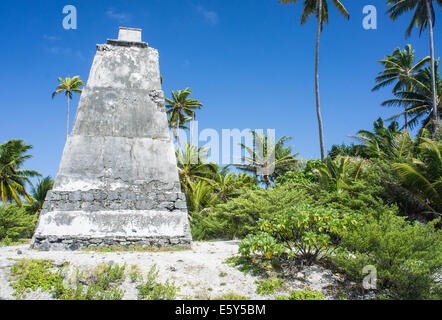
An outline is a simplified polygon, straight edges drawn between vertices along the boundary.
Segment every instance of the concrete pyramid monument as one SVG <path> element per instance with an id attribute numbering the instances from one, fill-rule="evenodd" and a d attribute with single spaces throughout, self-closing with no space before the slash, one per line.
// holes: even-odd
<path id="1" fill-rule="evenodd" d="M 181 191 L 173 143 L 169 134 L 164 98 L 161 86 L 158 51 L 141 40 L 141 29 L 120 28 L 118 40 L 108 40 L 107 44 L 97 45 L 97 50 L 87 84 L 81 96 L 72 133 L 67 140 L 53 190 L 47 195 L 32 242 L 32 247 L 42 250 L 75 250 L 91 246 L 134 245 L 166 246 L 190 244 L 191 238 L 185 198 Z"/>

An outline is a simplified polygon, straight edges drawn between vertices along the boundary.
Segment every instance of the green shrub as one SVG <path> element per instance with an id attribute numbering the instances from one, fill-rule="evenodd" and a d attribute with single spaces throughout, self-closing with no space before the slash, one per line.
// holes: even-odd
<path id="1" fill-rule="evenodd" d="M 341 212 L 364 215 L 381 216 L 384 212 L 392 210 L 392 204 L 386 204 L 381 197 L 384 188 L 376 184 L 373 184 L 368 181 L 363 180 L 359 180 L 344 188 L 341 192 L 321 190 L 317 195 L 315 206 L 337 209 Z"/>
<path id="2" fill-rule="evenodd" d="M 40 288 L 44 292 L 54 293 L 54 287 L 57 283 L 62 281 L 61 277 L 57 273 L 51 272 L 50 269 L 55 267 L 51 261 L 47 260 L 35 260 L 23 259 L 14 264 L 11 270 L 11 285 L 14 290 L 13 296 L 19 299 L 25 298 L 27 293 L 31 291 L 35 291 Z"/>
<path id="3" fill-rule="evenodd" d="M 316 183 L 319 180 L 315 172 L 315 171 L 322 166 L 322 160 L 307 160 L 303 166 L 300 170 L 296 170 L 290 171 L 282 175 L 278 176 L 276 181 L 277 185 L 281 186 L 300 185 L 308 185 Z"/>
<path id="4" fill-rule="evenodd" d="M 70 284 L 65 283 L 65 276 L 62 269 L 49 260 L 32 260 L 24 259 L 17 262 L 11 269 L 11 285 L 15 290 L 13 294 L 17 299 L 25 298 L 27 293 L 40 289 L 41 291 L 50 293 L 53 297 L 62 300 L 121 300 L 125 292 L 117 287 L 124 280 L 125 276 L 124 271 L 126 266 L 101 266 L 97 267 L 93 276 L 87 277 L 74 268 L 75 278 Z M 63 268 L 69 265 L 64 263 Z"/>
<path id="5" fill-rule="evenodd" d="M 352 216 L 333 209 L 323 208 L 318 208 L 308 205 L 299 205 L 292 207 L 283 213 L 272 218 L 260 220 L 259 225 L 262 232 L 252 236 L 247 237 L 240 245 L 240 253 L 244 256 L 261 255 L 267 258 L 274 256 L 279 256 L 285 253 L 291 258 L 297 258 L 310 264 L 324 255 L 333 251 L 332 237 L 337 238 L 342 231 L 346 229 L 349 224 L 355 224 L 356 220 Z"/>
<path id="6" fill-rule="evenodd" d="M 274 299 L 276 300 L 323 300 L 326 298 L 323 294 L 319 292 L 315 292 L 306 290 L 307 291 L 295 291 L 289 296 L 279 296 Z"/>
<path id="7" fill-rule="evenodd" d="M 368 216 L 356 227 L 350 229 L 343 236 L 341 240 L 342 251 L 332 258 L 335 264 L 361 284 L 365 276 L 362 271 L 365 266 L 371 265 L 375 267 L 377 272 L 377 288 L 390 298 L 411 299 L 426 299 L 434 295 L 440 294 L 440 285 L 435 285 L 434 276 L 442 271 L 442 230 L 435 230 L 436 220 L 426 225 L 417 222 L 413 223 L 407 222 L 405 218 L 399 217 L 390 212 L 386 212 L 380 218 Z"/>
<path id="8" fill-rule="evenodd" d="M 281 187 L 269 190 L 249 190 L 244 194 L 223 204 L 219 204 L 212 208 L 201 213 L 192 213 L 192 235 L 195 240 L 204 240 L 218 238 L 229 239 L 242 238 L 251 233 L 258 231 L 258 220 L 262 218 L 267 218 L 282 213 L 289 207 L 301 201 L 305 203 L 311 203 L 312 199 L 302 190 L 298 190 Z"/>
<path id="9" fill-rule="evenodd" d="M 323 300 L 326 298 L 325 297 L 322 293 L 318 292 L 311 291 L 305 290 L 307 291 L 295 291 L 290 295 L 288 299 L 291 300 Z"/>
<path id="10" fill-rule="evenodd" d="M 274 277 L 268 279 L 260 281 L 256 281 L 255 283 L 258 284 L 256 291 L 259 295 L 265 295 L 274 294 L 276 289 L 282 289 L 284 286 L 282 280 Z"/>
<path id="11" fill-rule="evenodd" d="M 12 242 L 15 242 L 23 238 L 27 238 L 31 236 L 35 228 L 36 222 L 36 216 L 31 215 L 27 214 L 25 209 L 21 208 L 16 205 L 10 205 L 6 207 L 0 206 L 0 244 L 4 244 L 8 245 Z"/>
<path id="12" fill-rule="evenodd" d="M 55 288 L 55 297 L 62 300 L 121 300 L 125 292 L 117 287 L 125 280 L 125 265 L 121 266 L 117 265 L 112 266 L 104 265 L 99 265 L 95 270 L 93 275 L 89 277 L 83 274 L 77 272 L 76 281 L 70 286 L 65 285 L 64 281 L 57 281 Z M 61 279 L 65 279 L 62 275 L 62 269 L 58 273 Z"/>
<path id="13" fill-rule="evenodd" d="M 269 233 L 263 232 L 258 232 L 255 234 L 251 234 L 244 238 L 239 245 L 239 253 L 244 257 L 257 255 L 267 259 L 271 259 L 274 256 L 278 257 L 286 251 L 286 248 L 273 237 Z"/>
<path id="14" fill-rule="evenodd" d="M 169 283 L 168 279 L 164 284 L 160 283 L 156 280 L 158 277 L 158 271 L 155 264 L 149 271 L 146 277 L 146 281 L 141 284 L 138 288 L 139 292 L 138 295 L 138 300 L 175 300 L 177 291 L 178 289 L 173 283 Z"/>
<path id="15" fill-rule="evenodd" d="M 233 300 L 239 301 L 243 300 L 247 300 L 249 299 L 245 296 L 242 296 L 233 292 L 229 292 L 231 293 L 227 293 L 220 296 L 215 297 L 213 300 L 223 300 L 225 301 L 230 300 L 235 301 Z"/>

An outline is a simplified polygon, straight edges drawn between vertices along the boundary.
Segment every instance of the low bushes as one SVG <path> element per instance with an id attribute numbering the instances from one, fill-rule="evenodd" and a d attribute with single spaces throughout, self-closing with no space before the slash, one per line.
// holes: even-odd
<path id="1" fill-rule="evenodd" d="M 426 225 L 417 222 L 411 223 L 391 212 L 387 212 L 379 217 L 368 216 L 355 227 L 350 229 L 342 237 L 340 244 L 342 249 L 337 255 L 332 257 L 334 263 L 361 284 L 365 276 L 362 271 L 365 266 L 371 265 L 375 267 L 377 272 L 377 284 L 378 292 L 382 292 L 387 298 L 406 299 L 428 299 L 433 297 L 442 298 L 441 285 L 435 283 L 435 277 L 442 272 L 442 230 L 435 230 L 436 220 Z"/>
<path id="2" fill-rule="evenodd" d="M 281 187 L 270 190 L 254 189 L 249 190 L 244 194 L 223 204 L 219 204 L 210 209 L 204 211 L 200 213 L 192 213 L 191 217 L 192 233 L 194 240 L 204 240 L 218 238 L 229 239 L 242 238 L 249 234 L 258 230 L 258 223 L 259 219 L 278 215 L 284 212 L 286 208 L 290 207 L 301 200 L 305 203 L 312 202 L 312 198 L 306 194 L 303 190 L 295 190 L 288 188 Z"/>
<path id="3" fill-rule="evenodd" d="M 241 242 L 239 251 L 241 255 L 246 256 L 260 255 L 268 259 L 277 256 L 286 255 L 291 259 L 295 259 L 310 264 L 325 255 L 333 251 L 333 241 L 346 229 L 348 224 L 356 224 L 356 220 L 351 216 L 333 209 L 325 208 L 319 208 L 308 205 L 297 205 L 276 216 L 258 221 L 261 232 L 248 236 Z"/>
<path id="4" fill-rule="evenodd" d="M 28 214 L 25 208 L 21 208 L 16 205 L 10 205 L 6 207 L 0 205 L 0 245 L 8 245 L 12 243 L 24 238 L 29 238 L 32 236 L 37 220 L 37 216 Z"/>

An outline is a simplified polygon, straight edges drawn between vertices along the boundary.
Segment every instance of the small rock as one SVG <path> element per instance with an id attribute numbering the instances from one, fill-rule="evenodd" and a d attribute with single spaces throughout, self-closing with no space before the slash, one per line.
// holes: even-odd
<path id="1" fill-rule="evenodd" d="M 301 280 L 305 280 L 305 276 L 302 272 L 298 272 L 295 277 L 297 278 L 295 279 Z"/>

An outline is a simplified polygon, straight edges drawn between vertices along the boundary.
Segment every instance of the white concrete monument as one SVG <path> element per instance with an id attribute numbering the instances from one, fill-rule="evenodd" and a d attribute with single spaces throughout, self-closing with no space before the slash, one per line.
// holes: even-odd
<path id="1" fill-rule="evenodd" d="M 158 51 L 141 40 L 141 29 L 120 28 L 118 40 L 108 40 L 107 44 L 97 46 L 97 50 L 86 86 L 81 96 L 72 133 L 67 140 L 53 190 L 47 195 L 32 242 L 32 247 L 44 250 L 75 250 L 90 246 L 135 245 L 161 246 L 186 245 L 191 243 L 191 237 L 185 196 L 181 191 L 173 143 L 169 134 L 164 98 L 161 86 Z"/>

